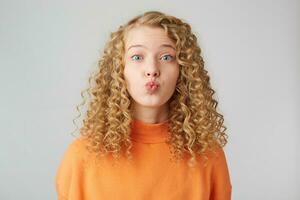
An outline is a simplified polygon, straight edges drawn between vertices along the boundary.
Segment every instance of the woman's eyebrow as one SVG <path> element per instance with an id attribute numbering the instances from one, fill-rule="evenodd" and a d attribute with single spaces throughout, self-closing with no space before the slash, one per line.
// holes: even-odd
<path id="1" fill-rule="evenodd" d="M 137 44 L 138 45 L 133 45 L 128 48 L 127 51 L 131 48 L 136 47 L 140 47 L 148 49 L 147 47 L 143 45 Z M 173 45 L 167 44 L 163 44 L 159 47 L 164 47 L 173 48 L 171 49 L 176 50 L 175 47 L 171 46 Z"/>

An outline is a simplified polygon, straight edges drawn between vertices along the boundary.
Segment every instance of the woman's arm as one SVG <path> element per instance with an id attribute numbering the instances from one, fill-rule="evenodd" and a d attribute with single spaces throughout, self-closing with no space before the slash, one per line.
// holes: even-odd
<path id="1" fill-rule="evenodd" d="M 231 192 L 232 188 L 229 171 L 227 164 L 226 159 L 225 153 L 221 147 L 220 147 L 218 148 L 217 149 L 217 155 L 215 159 L 214 157 L 214 161 L 212 171 L 212 190 L 210 198 L 210 200 L 230 200 L 231 198 Z"/>
<path id="2" fill-rule="evenodd" d="M 80 152 L 81 152 L 79 147 L 78 145 L 78 141 L 74 141 L 73 143 L 69 144 L 64 154 L 60 164 L 57 171 L 56 178 L 56 188 L 57 196 L 58 200 L 67 200 L 71 199 L 74 200 L 81 199 L 82 193 L 82 186 L 81 188 L 82 182 L 82 161 Z"/>

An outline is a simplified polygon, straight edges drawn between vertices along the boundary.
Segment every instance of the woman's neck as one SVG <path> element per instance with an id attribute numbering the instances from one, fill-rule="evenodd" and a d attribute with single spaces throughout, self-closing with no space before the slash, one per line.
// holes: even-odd
<path id="1" fill-rule="evenodd" d="M 168 104 L 165 104 L 159 107 L 148 107 L 135 103 L 133 106 L 133 111 L 132 109 L 133 114 L 133 118 L 146 123 L 159 123 L 169 119 L 169 108 Z"/>

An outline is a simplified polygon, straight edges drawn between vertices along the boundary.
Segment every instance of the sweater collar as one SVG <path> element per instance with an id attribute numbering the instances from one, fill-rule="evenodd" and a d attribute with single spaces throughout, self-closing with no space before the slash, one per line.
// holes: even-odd
<path id="1" fill-rule="evenodd" d="M 133 141 L 141 143 L 161 143 L 166 142 L 167 136 L 168 138 L 168 131 L 169 119 L 159 123 L 147 123 L 140 120 L 134 119 L 132 119 L 131 126 L 131 137 Z"/>

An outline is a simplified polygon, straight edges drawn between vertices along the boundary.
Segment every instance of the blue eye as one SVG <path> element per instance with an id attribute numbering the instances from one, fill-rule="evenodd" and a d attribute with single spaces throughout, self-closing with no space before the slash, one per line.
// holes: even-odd
<path id="1" fill-rule="evenodd" d="M 163 55 L 163 58 L 167 56 L 169 56 L 171 60 L 172 58 L 173 60 L 173 56 L 169 55 L 165 55 L 164 57 Z"/>
<path id="2" fill-rule="evenodd" d="M 141 57 L 138 55 L 133 55 L 131 58 L 137 57 Z M 135 59 L 134 58 L 134 60 L 135 60 Z"/>
<path id="3" fill-rule="evenodd" d="M 163 60 L 168 61 L 172 60 L 173 58 L 174 57 L 170 55 L 166 55 L 162 57 Z M 130 57 L 134 60 L 138 60 L 137 61 L 141 59 L 141 57 L 140 55 L 134 55 Z M 168 59 L 163 59 L 166 58 Z M 169 56 L 169 60 L 168 58 Z M 138 59 L 139 57 L 140 59 Z"/>

